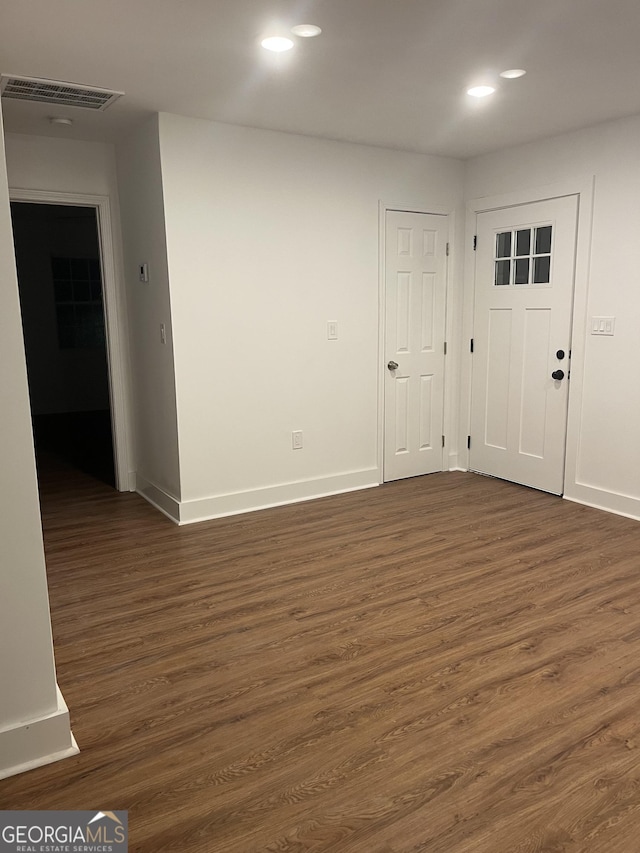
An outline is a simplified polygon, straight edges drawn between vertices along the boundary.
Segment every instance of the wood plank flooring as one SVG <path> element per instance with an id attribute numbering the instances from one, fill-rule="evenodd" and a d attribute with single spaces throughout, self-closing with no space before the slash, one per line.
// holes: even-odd
<path id="1" fill-rule="evenodd" d="M 0 782 L 0 808 L 129 809 L 130 851 L 192 853 L 321 853 L 538 853 L 635 853 L 640 847 L 640 524 L 506 483 L 461 472 L 389 483 L 381 488 L 179 528 L 134 495 L 120 495 L 80 475 L 61 484 L 59 475 L 43 482 L 44 524 L 59 683 L 71 710 L 80 756 Z"/>

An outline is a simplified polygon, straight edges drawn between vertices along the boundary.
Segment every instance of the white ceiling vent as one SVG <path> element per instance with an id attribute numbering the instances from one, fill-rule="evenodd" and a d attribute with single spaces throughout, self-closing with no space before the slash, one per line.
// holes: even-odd
<path id="1" fill-rule="evenodd" d="M 22 77 L 11 75 L 3 75 L 0 79 L 0 94 L 5 98 L 38 102 L 61 106 L 70 106 L 96 110 L 104 110 L 125 93 L 72 83 L 36 78 Z"/>

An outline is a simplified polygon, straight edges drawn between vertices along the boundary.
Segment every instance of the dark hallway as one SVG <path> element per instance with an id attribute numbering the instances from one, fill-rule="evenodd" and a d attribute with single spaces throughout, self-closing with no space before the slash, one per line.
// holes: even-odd
<path id="1" fill-rule="evenodd" d="M 100 257 L 96 210 L 90 207 L 12 202 L 11 207 L 36 455 L 39 472 L 55 457 L 114 487 L 115 479 Z"/>

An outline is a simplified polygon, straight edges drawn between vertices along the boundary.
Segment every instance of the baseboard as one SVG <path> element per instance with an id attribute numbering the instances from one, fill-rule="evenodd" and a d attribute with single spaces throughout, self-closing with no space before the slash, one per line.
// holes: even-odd
<path id="1" fill-rule="evenodd" d="M 237 514 L 324 497 L 335 494 L 378 486 L 380 482 L 378 468 L 373 468 L 324 478 L 313 479 L 182 502 L 140 476 L 136 474 L 136 491 L 150 503 L 175 523 L 182 525 Z M 574 484 L 563 494 L 566 500 L 640 521 L 640 499 L 607 491 L 582 484 Z M 466 467 L 460 465 L 458 453 L 449 455 L 449 471 L 469 471 Z"/>
<path id="2" fill-rule="evenodd" d="M 447 462 L 448 464 L 446 470 L 451 471 L 457 471 L 462 470 L 460 466 L 458 452 L 448 452 Z"/>
<path id="3" fill-rule="evenodd" d="M 379 472 L 377 468 L 373 468 L 331 476 L 300 481 L 188 501 L 181 502 L 179 510 L 179 524 L 185 524 L 300 502 L 351 491 L 379 486 Z"/>
<path id="4" fill-rule="evenodd" d="M 148 481 L 139 474 L 137 474 L 135 491 L 156 508 L 176 524 L 180 523 L 180 502 L 173 496 L 166 492 L 158 486 Z"/>
<path id="5" fill-rule="evenodd" d="M 640 520 L 640 499 L 582 484 L 573 484 L 565 490 L 564 499 L 635 520 Z"/>
<path id="6" fill-rule="evenodd" d="M 57 707 L 54 712 L 36 720 L 21 723 L 0 731 L 0 780 L 77 754 L 79 749 L 71 731 L 68 709 L 61 693 L 57 688 Z"/>

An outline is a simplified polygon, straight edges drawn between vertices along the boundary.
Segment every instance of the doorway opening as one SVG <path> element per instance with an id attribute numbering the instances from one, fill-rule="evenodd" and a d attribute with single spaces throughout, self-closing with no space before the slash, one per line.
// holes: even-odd
<path id="1" fill-rule="evenodd" d="M 103 289 L 103 277 L 96 207 L 11 201 L 11 208 L 36 457 L 40 477 L 49 468 L 63 465 L 83 471 L 115 488 L 116 484 Z"/>

